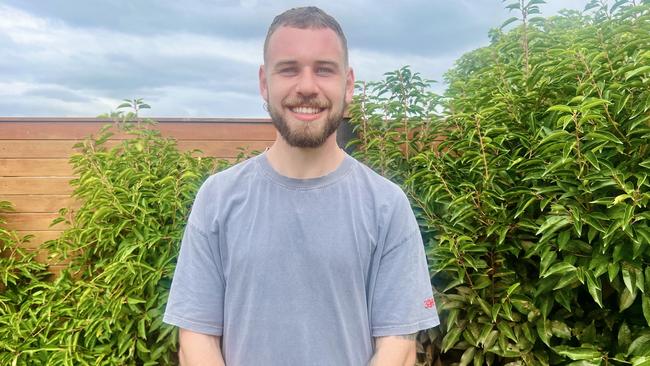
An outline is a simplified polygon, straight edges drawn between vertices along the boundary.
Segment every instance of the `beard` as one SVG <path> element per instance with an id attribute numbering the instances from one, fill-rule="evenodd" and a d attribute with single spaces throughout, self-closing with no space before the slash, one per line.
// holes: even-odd
<path id="1" fill-rule="evenodd" d="M 329 114 L 325 117 L 325 123 L 321 131 L 317 130 L 312 123 L 302 123 L 292 129 L 287 122 L 284 115 L 276 110 L 269 104 L 268 109 L 272 122 L 280 134 L 290 146 L 300 148 L 316 148 L 322 146 L 325 142 L 338 128 L 342 120 L 345 102 L 340 110 L 329 110 Z M 305 106 L 319 108 L 326 108 L 331 107 L 331 103 L 324 103 L 312 98 L 292 98 L 282 102 L 282 107 L 289 108 L 299 106 Z"/>

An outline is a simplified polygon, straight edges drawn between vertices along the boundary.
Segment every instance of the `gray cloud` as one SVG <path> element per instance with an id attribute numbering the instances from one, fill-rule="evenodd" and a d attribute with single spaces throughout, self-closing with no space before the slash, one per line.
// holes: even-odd
<path id="1" fill-rule="evenodd" d="M 257 88 L 257 72 L 261 57 L 261 48 L 266 29 L 274 15 L 290 7 L 303 5 L 300 1 L 240 0 L 200 0 L 184 1 L 158 0 L 101 0 L 89 1 L 51 0 L 41 2 L 6 0 L 0 6 L 0 49 L 4 50 L 0 62 L 0 115 L 93 115 L 104 112 L 122 98 L 143 97 L 153 105 L 155 114 L 193 116 L 265 116 Z M 336 3 L 319 0 L 314 4 L 322 7 L 341 22 L 349 41 L 351 61 L 358 79 L 378 80 L 383 73 L 408 64 L 428 78 L 441 80 L 444 73 L 462 53 L 486 44 L 488 31 L 510 16 L 498 0 L 406 0 L 398 2 L 387 0 L 352 0 Z M 563 7 L 581 9 L 587 0 L 552 0 L 542 7 L 548 15 Z M 441 84 L 435 87 L 438 92 L 445 86 Z"/>

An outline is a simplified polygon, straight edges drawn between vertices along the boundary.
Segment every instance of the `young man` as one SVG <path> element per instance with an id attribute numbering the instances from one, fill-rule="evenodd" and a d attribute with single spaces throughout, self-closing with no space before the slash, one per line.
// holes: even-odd
<path id="1" fill-rule="evenodd" d="M 261 365 L 413 365 L 415 361 L 415 332 L 438 325 L 421 236 L 407 198 L 400 188 L 355 160 L 336 145 L 335 133 L 345 108 L 352 100 L 354 76 L 348 62 L 346 39 L 338 23 L 318 8 L 307 7 L 289 10 L 275 18 L 268 32 L 264 48 L 264 62 L 259 71 L 260 90 L 277 131 L 277 137 L 272 147 L 260 155 L 212 176 L 203 184 L 193 205 L 184 236 L 164 320 L 180 328 L 180 359 L 182 365 L 219 365 L 238 366 Z"/>

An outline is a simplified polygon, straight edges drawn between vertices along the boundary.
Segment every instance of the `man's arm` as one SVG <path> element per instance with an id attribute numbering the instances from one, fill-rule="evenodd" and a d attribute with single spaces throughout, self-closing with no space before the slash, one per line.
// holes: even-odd
<path id="1" fill-rule="evenodd" d="M 226 366 L 222 356 L 220 343 L 221 337 L 197 333 L 185 329 L 179 328 L 179 361 L 181 366 Z"/>
<path id="2" fill-rule="evenodd" d="M 413 366 L 416 361 L 416 339 L 417 333 L 413 333 L 415 334 L 379 337 L 375 338 L 375 352 L 368 366 Z"/>

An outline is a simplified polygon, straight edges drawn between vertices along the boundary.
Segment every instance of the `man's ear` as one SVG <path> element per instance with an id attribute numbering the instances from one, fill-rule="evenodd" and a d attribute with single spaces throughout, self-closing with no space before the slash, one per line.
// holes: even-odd
<path id="1" fill-rule="evenodd" d="M 266 76 L 265 67 L 264 65 L 260 65 L 258 76 L 259 76 L 259 87 L 260 93 L 263 98 L 267 103 L 268 101 L 268 88 Z"/>
<path id="2" fill-rule="evenodd" d="M 345 102 L 349 105 L 352 101 L 353 97 L 354 89 L 355 78 L 353 69 L 350 67 L 347 72 L 346 79 Z"/>

